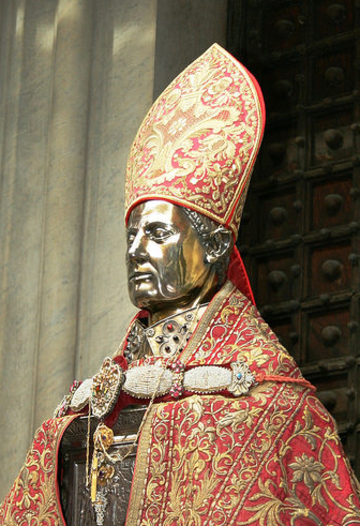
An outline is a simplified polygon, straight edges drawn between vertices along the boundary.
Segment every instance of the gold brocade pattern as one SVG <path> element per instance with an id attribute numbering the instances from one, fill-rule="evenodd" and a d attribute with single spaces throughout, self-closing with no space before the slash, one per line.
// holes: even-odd
<path id="1" fill-rule="evenodd" d="M 61 509 L 55 492 L 57 463 L 57 445 L 60 441 L 64 430 L 75 417 L 69 416 L 63 418 L 50 420 L 46 422 L 36 431 L 33 444 L 27 455 L 26 461 L 9 494 L 2 505 L 0 515 L 0 524 L 7 526 L 64 526 Z"/>
<path id="2" fill-rule="evenodd" d="M 241 356 L 254 371 L 260 372 L 266 368 L 267 374 L 280 374 L 292 376 L 296 370 L 296 376 L 300 374 L 293 359 L 279 342 L 274 334 L 266 323 L 261 317 L 256 308 L 242 293 L 234 288 L 230 288 L 226 283 L 227 293 L 225 301 L 211 305 L 213 317 L 211 324 L 206 318 L 201 320 L 193 336 L 197 344 L 195 350 L 192 340 L 181 356 L 182 360 L 193 366 L 214 363 L 220 365 L 235 361 Z"/>
<path id="3" fill-rule="evenodd" d="M 148 438 L 138 446 L 141 460 L 138 465 L 133 489 L 134 501 L 130 505 L 131 513 L 126 526 L 213 526 L 218 525 L 287 526 L 360 524 L 359 510 L 356 506 L 356 486 L 354 480 L 351 488 L 347 487 L 348 479 L 342 480 L 338 473 L 345 467 L 340 444 L 331 419 L 318 401 L 301 387 L 273 386 L 259 389 L 249 397 L 237 401 L 217 396 L 196 396 L 171 404 L 160 404 L 153 412 L 151 425 L 152 437 L 149 445 Z M 340 497 L 346 493 L 349 498 Z"/>
<path id="4" fill-rule="evenodd" d="M 159 199 L 163 198 L 198 211 L 233 230 L 236 235 L 240 220 L 245 194 L 263 133 L 264 116 L 260 101 L 262 95 L 254 80 L 244 67 L 220 46 L 215 44 L 179 75 L 155 102 L 142 124 L 133 143 L 127 165 L 125 195 L 126 215 L 137 204 L 145 199 Z"/>
<path id="5" fill-rule="evenodd" d="M 272 378 L 251 387 L 250 392 L 237 399 L 217 394 L 190 396 L 175 400 L 166 399 L 152 405 L 141 431 L 126 526 L 360 526 L 360 493 L 358 485 L 343 451 L 333 420 L 308 387 L 288 381 L 302 378 L 299 370 L 277 341 L 276 337 L 244 296 L 228 282 L 211 303 L 199 323 L 182 356 L 189 368 L 200 363 L 219 365 L 229 360 L 243 359 L 255 374 L 275 374 Z M 57 449 L 64 430 L 74 416 L 49 420 L 38 431 L 24 466 L 0 512 L 0 524 L 7 526 L 65 526 L 56 496 L 56 473 Z"/>
<path id="6" fill-rule="evenodd" d="M 129 507 L 127 526 L 319 526 L 360 525 L 360 492 L 355 478 L 344 454 L 333 420 L 310 390 L 302 386 L 288 383 L 265 382 L 251 388 L 250 393 L 236 400 L 218 395 L 195 395 L 179 401 L 162 403 L 152 408 L 152 413 L 140 440 L 136 470 Z M 238 291 L 227 284 L 202 318 L 181 358 L 188 366 L 204 364 L 224 364 L 242 357 L 254 372 L 301 378 L 300 372 L 293 361 L 251 303 Z"/>

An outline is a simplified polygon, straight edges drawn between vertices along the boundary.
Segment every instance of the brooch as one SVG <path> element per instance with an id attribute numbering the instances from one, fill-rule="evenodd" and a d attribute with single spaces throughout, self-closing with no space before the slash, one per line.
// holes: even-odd
<path id="1" fill-rule="evenodd" d="M 257 383 L 254 375 L 251 371 L 249 367 L 246 363 L 241 361 L 230 363 L 233 372 L 231 384 L 228 387 L 228 391 L 232 393 L 234 396 L 238 396 L 242 395 L 247 394 L 252 386 Z"/>
<path id="2" fill-rule="evenodd" d="M 118 364 L 110 358 L 106 358 L 103 363 L 98 373 L 93 377 L 92 382 L 91 405 L 92 414 L 98 418 L 102 418 L 109 413 L 110 413 L 114 406 L 121 388 L 124 378 L 124 373 Z"/>

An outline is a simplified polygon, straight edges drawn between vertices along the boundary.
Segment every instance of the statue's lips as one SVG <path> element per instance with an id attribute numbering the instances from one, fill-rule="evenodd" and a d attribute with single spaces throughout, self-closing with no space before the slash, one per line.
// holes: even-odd
<path id="1" fill-rule="evenodd" d="M 148 280 L 152 278 L 152 274 L 148 272 L 135 272 L 131 274 L 129 278 L 129 281 L 133 281 L 135 282 Z"/>

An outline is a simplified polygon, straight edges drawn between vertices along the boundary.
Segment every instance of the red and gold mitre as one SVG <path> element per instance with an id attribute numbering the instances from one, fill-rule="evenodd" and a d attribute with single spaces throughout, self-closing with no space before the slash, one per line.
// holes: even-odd
<path id="1" fill-rule="evenodd" d="M 134 207 L 141 202 L 151 199 L 162 199 L 198 211 L 232 230 L 236 238 L 252 169 L 261 143 L 265 121 L 265 109 L 261 91 L 254 77 L 232 55 L 215 43 L 202 55 L 183 71 L 165 90 L 155 102 L 144 120 L 134 140 L 127 163 L 125 197 L 126 220 Z"/>

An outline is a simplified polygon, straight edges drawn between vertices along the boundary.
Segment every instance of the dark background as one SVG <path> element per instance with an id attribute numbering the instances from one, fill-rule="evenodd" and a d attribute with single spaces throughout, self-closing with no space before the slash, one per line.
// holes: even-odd
<path id="1" fill-rule="evenodd" d="M 359 278 L 359 196 L 360 192 L 359 121 L 359 2 L 350 0 L 294 0 L 250 0 L 243 2 L 229 0 L 228 8 L 227 48 L 255 74 L 263 90 L 267 109 L 267 123 L 264 142 L 256 166 L 243 218 L 239 244 L 250 277 L 258 307 L 285 346 L 296 359 L 304 374 L 318 389 L 318 396 L 336 419 L 347 454 L 359 477 L 360 473 L 359 414 L 359 301 L 360 297 Z"/>

